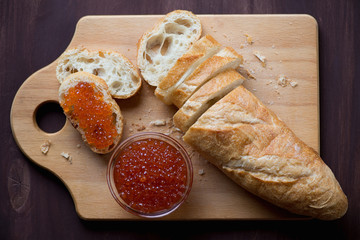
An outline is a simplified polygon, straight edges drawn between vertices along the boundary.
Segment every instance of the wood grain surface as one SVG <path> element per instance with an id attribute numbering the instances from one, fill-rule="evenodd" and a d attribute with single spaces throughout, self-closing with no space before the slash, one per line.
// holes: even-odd
<path id="1" fill-rule="evenodd" d="M 294 1 L 277 0 L 265 1 L 185 1 L 146 1 L 142 0 L 124 1 L 70 1 L 66 2 L 57 0 L 47 1 L 9 1 L 5 0 L 0 2 L 0 97 L 3 108 L 0 122 L 2 143 L 0 147 L 0 235 L 2 239 L 77 239 L 81 238 L 94 239 L 166 239 L 170 238 L 183 239 L 345 239 L 359 239 L 360 209 L 359 173 L 360 141 L 360 131 L 358 123 L 360 119 L 360 82 L 359 43 L 360 4 L 357 0 L 341 1 L 314 1 L 310 0 Z M 76 24 L 82 16 L 96 14 L 103 15 L 164 14 L 175 9 L 187 9 L 199 14 L 310 14 L 317 20 L 319 29 L 320 129 L 321 156 L 333 171 L 349 199 L 349 211 L 341 220 L 326 222 L 314 220 L 298 221 L 172 221 L 168 222 L 98 221 L 83 221 L 77 215 L 72 198 L 64 184 L 54 175 L 30 162 L 17 146 L 11 132 L 10 123 L 10 108 L 16 92 L 25 80 L 32 74 L 52 62 L 65 50 L 72 38 Z M 44 128 L 55 132 L 62 126 L 64 119 L 54 119 L 52 115 L 41 124 Z"/>
<path id="2" fill-rule="evenodd" d="M 300 138 L 315 149 L 319 150 L 319 134 L 317 24 L 313 18 L 307 15 L 199 15 L 203 26 L 203 34 L 210 34 L 224 46 L 231 46 L 245 57 L 244 67 L 250 70 L 256 79 L 250 79 L 244 84 L 280 116 Z M 67 122 L 59 132 L 49 134 L 41 130 L 34 118 L 39 107 L 50 102 L 57 102 L 59 84 L 55 74 L 57 60 L 30 76 L 20 88 L 16 95 L 12 106 L 10 120 L 15 139 L 22 151 L 34 162 L 52 172 L 62 180 L 70 192 L 73 198 L 76 210 L 82 219 L 139 219 L 120 208 L 110 194 L 106 181 L 106 168 L 111 154 L 103 155 L 95 154 L 83 143 L 78 132 Z M 191 194 L 185 203 L 174 213 L 164 218 L 186 220 L 197 219 L 295 219 L 300 217 L 288 213 L 268 204 L 240 188 L 188 146 L 181 140 L 182 134 L 173 127 L 172 120 L 176 108 L 162 103 L 154 95 L 154 88 L 145 83 L 140 93 L 130 99 L 118 101 L 125 121 L 123 140 L 137 132 L 152 131 L 168 134 L 181 141 L 191 155 L 195 174 Z M 136 62 L 136 43 L 143 33 L 154 25 L 160 16 L 88 16 L 79 20 L 69 49 L 81 45 L 89 49 L 98 49 L 115 50 L 129 57 L 132 62 Z M 282 73 L 298 83 L 295 88 L 290 86 L 282 87 L 278 85 L 277 79 Z M 51 141 L 49 152 L 44 155 L 40 150 L 40 146 L 47 141 Z M 262 55 L 267 56 L 266 66 L 254 56 L 254 51 L 259 51 Z M 156 126 L 150 123 L 157 120 L 166 121 L 166 126 Z M 64 152 L 71 156 L 71 160 L 66 160 L 60 155 Z M 248 36 L 252 36 L 252 42 L 247 41 Z M 199 175 L 202 170 L 205 174 Z"/>

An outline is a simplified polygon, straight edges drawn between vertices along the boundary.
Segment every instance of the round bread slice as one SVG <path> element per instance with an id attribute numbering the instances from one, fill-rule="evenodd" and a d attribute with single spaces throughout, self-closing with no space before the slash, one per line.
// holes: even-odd
<path id="1" fill-rule="evenodd" d="M 104 154 L 113 150 L 119 142 L 121 138 L 123 129 L 123 118 L 119 107 L 115 100 L 111 97 L 108 86 L 103 79 L 87 72 L 78 72 L 68 76 L 62 83 L 59 89 L 59 100 L 60 104 L 63 109 L 66 116 L 75 128 L 79 131 L 82 136 L 82 139 L 87 143 L 91 150 L 97 153 Z"/>
<path id="2" fill-rule="evenodd" d="M 156 25 L 149 31 L 143 34 L 138 43 L 137 60 L 137 64 L 144 79 L 147 83 L 153 86 L 158 86 L 159 82 L 166 76 L 168 72 L 173 66 L 179 57 L 183 55 L 190 47 L 194 42 L 200 38 L 202 31 L 200 20 L 192 12 L 181 10 L 177 10 L 167 14 L 164 18 L 160 19 Z"/>
<path id="3" fill-rule="evenodd" d="M 114 51 L 104 51 L 100 50 L 96 51 L 90 51 L 83 47 L 74 48 L 66 50 L 59 58 L 56 73 L 57 78 L 61 84 L 67 76 L 71 74 L 82 71 L 93 74 L 103 79 L 108 86 L 111 94 L 114 98 L 125 99 L 134 95 L 141 87 L 141 79 L 137 70 L 131 62 L 126 57 L 119 53 Z"/>

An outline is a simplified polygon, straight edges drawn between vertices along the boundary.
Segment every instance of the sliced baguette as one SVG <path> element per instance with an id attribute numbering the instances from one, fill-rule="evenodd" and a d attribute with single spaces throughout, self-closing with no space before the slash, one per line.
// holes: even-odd
<path id="1" fill-rule="evenodd" d="M 115 100 L 111 97 L 108 86 L 103 79 L 87 72 L 78 72 L 68 76 L 61 84 L 59 90 L 59 100 L 60 104 L 63 109 L 65 114 L 72 124 L 80 133 L 83 139 L 88 145 L 92 151 L 102 154 L 108 153 L 114 149 L 121 139 L 123 127 L 123 118 L 118 105 Z M 86 96 L 82 95 L 75 95 L 75 102 L 80 103 L 76 105 L 69 101 L 70 97 L 69 92 L 75 91 L 74 87 L 79 86 L 78 84 L 88 84 L 93 89 L 95 94 Z M 97 106 L 102 109 L 106 104 L 105 108 L 110 107 L 108 115 L 105 116 L 99 115 L 105 112 L 97 110 Z M 81 109 L 84 105 L 89 108 L 84 113 Z M 110 132 L 103 127 L 104 125 L 109 127 Z M 88 103 L 92 101 L 94 105 Z M 102 140 L 104 143 L 99 145 Z M 96 137 L 88 137 L 91 135 Z M 110 135 L 112 139 L 108 139 Z M 97 101 L 100 104 L 96 104 Z"/>
<path id="2" fill-rule="evenodd" d="M 229 69 L 219 74 L 211 79 L 196 91 L 185 103 L 176 113 L 173 117 L 173 121 L 175 126 L 185 133 L 192 124 L 210 107 L 216 102 L 238 86 L 242 84 L 245 78 L 235 70 Z"/>
<path id="3" fill-rule="evenodd" d="M 234 49 L 230 47 L 226 47 L 210 58 L 209 58 L 201 64 L 173 91 L 171 95 L 171 102 L 176 106 L 180 108 L 191 95 L 199 88 L 210 79 L 218 74 L 223 71 L 230 69 L 236 69 L 243 61 L 242 56 L 237 53 Z"/>
<path id="4" fill-rule="evenodd" d="M 176 88 L 179 85 L 202 63 L 206 60 L 211 57 L 219 51 L 221 46 L 214 38 L 209 35 L 206 35 L 196 42 L 194 44 L 189 50 L 176 61 L 175 65 L 171 68 L 166 77 L 162 79 L 155 91 L 155 94 L 160 100 L 169 105 L 171 104 L 171 97 L 173 92 Z"/>
<path id="5" fill-rule="evenodd" d="M 159 82 L 164 78 L 180 56 L 182 56 L 191 46 L 194 42 L 200 38 L 202 30 L 200 21 L 196 15 L 188 11 L 181 10 L 177 10 L 167 14 L 164 18 L 160 19 L 156 25 L 149 31 L 143 34 L 138 43 L 137 58 L 137 64 L 144 79 L 147 83 L 153 86 L 158 86 Z"/>
<path id="6" fill-rule="evenodd" d="M 70 74 L 82 71 L 94 74 L 103 79 L 108 86 L 111 94 L 114 98 L 123 99 L 133 96 L 141 87 L 141 79 L 137 70 L 131 62 L 123 55 L 114 51 L 90 51 L 83 47 L 77 47 L 79 48 L 68 49 L 60 56 L 56 70 L 56 76 L 61 84 Z"/>
<path id="7" fill-rule="evenodd" d="M 320 219 L 329 220 L 340 218 L 346 213 L 348 204 L 347 199 L 329 167 L 325 164 L 317 153 L 303 142 L 272 112 L 268 109 L 252 94 L 243 87 L 239 86 L 207 110 L 189 129 L 183 137 L 185 141 L 202 154 L 234 181 L 249 191 L 274 204 L 297 214 L 305 215 Z"/>

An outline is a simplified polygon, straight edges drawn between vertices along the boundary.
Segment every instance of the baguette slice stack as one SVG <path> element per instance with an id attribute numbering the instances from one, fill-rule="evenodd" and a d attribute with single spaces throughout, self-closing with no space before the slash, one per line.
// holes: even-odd
<path id="1" fill-rule="evenodd" d="M 213 38 L 209 35 L 206 35 L 195 43 L 188 51 L 177 60 L 175 64 L 170 70 L 166 76 L 160 81 L 155 91 L 155 94 L 160 100 L 169 105 L 173 103 L 172 101 L 173 93 L 180 84 L 184 82 L 187 77 L 192 74 L 192 72 L 199 68 L 203 62 L 210 58 L 219 51 L 221 45 Z"/>
<path id="2" fill-rule="evenodd" d="M 173 104 L 180 108 L 174 116 L 174 124 L 184 132 L 183 140 L 195 149 L 238 184 L 258 196 L 278 206 L 295 213 L 321 219 L 328 220 L 340 218 L 346 213 L 348 204 L 347 199 L 340 186 L 333 174 L 316 152 L 304 143 L 272 112 L 268 109 L 251 93 L 244 88 L 241 84 L 244 78 L 237 72 L 242 61 L 242 57 L 231 48 L 221 48 L 217 42 L 208 35 L 194 42 L 193 46 L 183 54 L 177 55 L 172 58 L 174 64 L 167 70 L 161 74 L 151 75 L 152 79 L 157 79 L 155 95 L 166 104 Z M 206 45 L 211 47 L 202 47 L 200 51 L 196 51 L 197 47 Z M 218 48 L 213 50 L 212 46 L 215 41 Z M 142 74 L 146 81 L 147 75 Z"/>
<path id="3" fill-rule="evenodd" d="M 215 77 L 210 80 L 194 93 L 176 113 L 173 118 L 174 125 L 180 129 L 184 134 L 193 123 L 213 104 L 223 97 L 228 93 L 243 83 L 244 77 L 236 71 L 232 69 L 230 69 L 219 74 Z"/>

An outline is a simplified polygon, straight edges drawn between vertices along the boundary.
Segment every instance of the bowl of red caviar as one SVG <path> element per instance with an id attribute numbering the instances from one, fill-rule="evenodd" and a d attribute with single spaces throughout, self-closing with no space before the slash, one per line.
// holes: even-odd
<path id="1" fill-rule="evenodd" d="M 192 186 L 193 176 L 193 169 L 191 159 L 183 146 L 173 138 L 165 134 L 153 132 L 143 132 L 145 133 L 136 134 L 123 141 L 114 151 L 110 159 L 107 170 L 107 182 L 112 195 L 119 205 L 127 211 L 137 216 L 148 218 L 156 218 L 165 216 L 176 210 L 185 200 L 189 194 Z"/>

